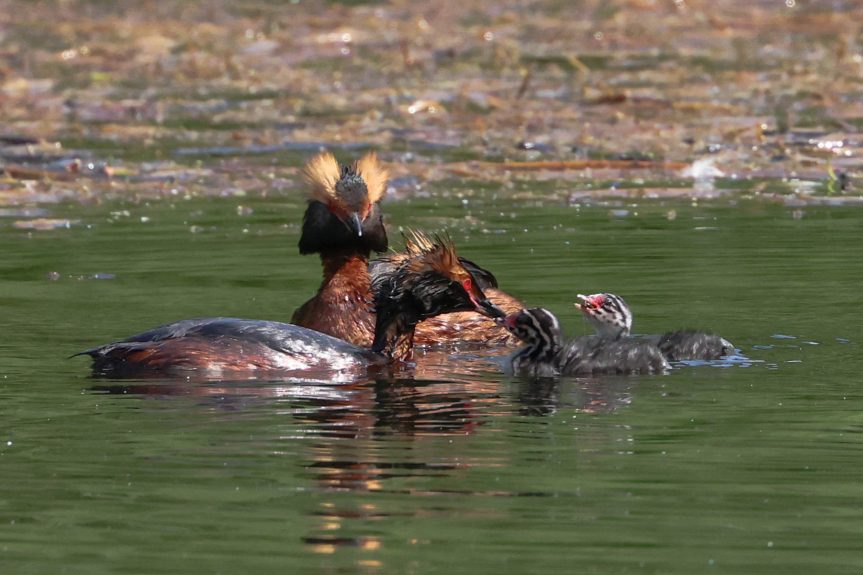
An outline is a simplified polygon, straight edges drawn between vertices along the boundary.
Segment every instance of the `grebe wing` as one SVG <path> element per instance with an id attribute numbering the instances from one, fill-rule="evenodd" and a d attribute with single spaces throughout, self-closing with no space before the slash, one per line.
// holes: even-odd
<path id="1" fill-rule="evenodd" d="M 184 320 L 161 326 L 129 337 L 123 340 L 83 351 L 75 355 L 103 356 L 118 350 L 136 351 L 145 349 L 164 342 L 189 338 L 213 341 L 234 340 L 260 344 L 278 352 L 290 355 L 351 355 L 370 361 L 376 360 L 380 357 L 368 350 L 319 332 L 291 324 L 272 321 L 217 317 Z"/>

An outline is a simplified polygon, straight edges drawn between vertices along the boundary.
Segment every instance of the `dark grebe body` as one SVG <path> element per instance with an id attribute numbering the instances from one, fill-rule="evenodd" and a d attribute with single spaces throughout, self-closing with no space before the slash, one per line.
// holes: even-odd
<path id="1" fill-rule="evenodd" d="M 382 356 L 339 339 L 296 325 L 270 321 L 229 318 L 202 318 L 181 321 L 161 326 L 116 342 L 82 352 L 93 357 L 93 373 L 108 377 L 134 377 L 157 373 L 172 377 L 183 376 L 192 373 L 205 377 L 217 378 L 229 375 L 236 377 L 249 376 L 260 373 L 277 373 L 281 376 L 300 376 L 312 371 L 319 374 L 338 373 L 360 373 L 365 367 L 386 362 Z"/>
<path id="2" fill-rule="evenodd" d="M 148 374 L 180 375 L 191 373 L 207 376 L 264 376 L 293 377 L 322 370 L 329 372 L 351 372 L 390 361 L 404 361 L 411 357 L 415 327 L 421 320 L 438 314 L 471 309 L 495 317 L 505 315 L 488 300 L 467 269 L 460 264 L 453 245 L 447 238 L 430 239 L 415 233 L 407 242 L 408 258 L 394 253 L 394 264 L 377 278 L 372 286 L 377 313 L 374 339 L 369 350 L 304 327 L 276 322 L 230 318 L 208 318 L 185 320 L 162 326 L 122 340 L 81 352 L 92 357 L 94 374 L 116 377 L 133 377 Z"/>

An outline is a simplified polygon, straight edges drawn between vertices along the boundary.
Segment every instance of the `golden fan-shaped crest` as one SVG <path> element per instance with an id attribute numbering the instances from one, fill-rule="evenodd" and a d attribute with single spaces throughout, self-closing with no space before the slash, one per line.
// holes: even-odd
<path id="1" fill-rule="evenodd" d="M 376 153 L 372 151 L 360 158 L 357 162 L 356 167 L 356 171 L 363 179 L 367 186 L 369 202 L 373 204 L 379 201 L 385 193 L 389 176 L 388 171 L 382 166 L 377 157 Z"/>
<path id="2" fill-rule="evenodd" d="M 337 201 L 336 184 L 340 178 L 341 170 L 335 157 L 330 152 L 323 152 L 313 157 L 303 168 L 303 176 L 310 188 L 310 198 L 326 204 L 330 204 Z"/>

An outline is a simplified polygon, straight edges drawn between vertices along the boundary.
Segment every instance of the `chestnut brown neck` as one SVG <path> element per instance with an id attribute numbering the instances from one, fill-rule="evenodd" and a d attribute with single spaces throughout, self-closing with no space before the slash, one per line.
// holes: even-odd
<path id="1" fill-rule="evenodd" d="M 321 255 L 323 278 L 315 295 L 296 310 L 292 316 L 292 323 L 312 329 L 364 347 L 370 346 L 373 338 L 375 319 L 373 301 L 370 286 L 371 281 L 368 270 L 368 259 L 366 255 L 345 250 L 340 252 L 330 250 Z"/>
<path id="2" fill-rule="evenodd" d="M 323 270 L 323 279 L 316 298 L 327 303 L 325 310 L 326 320 L 323 327 L 317 323 L 322 318 L 309 318 L 311 327 L 360 345 L 367 345 L 372 342 L 374 335 L 375 316 L 371 288 L 371 280 L 368 270 L 368 255 L 345 251 L 338 253 L 331 252 L 321 255 Z"/>
<path id="3" fill-rule="evenodd" d="M 368 270 L 369 253 L 360 253 L 355 250 L 350 249 L 346 250 L 334 250 L 321 253 L 321 259 L 323 270 L 323 284 L 330 283 L 337 275 L 351 281 L 355 284 L 363 286 L 367 293 L 370 288 L 370 278 Z"/>

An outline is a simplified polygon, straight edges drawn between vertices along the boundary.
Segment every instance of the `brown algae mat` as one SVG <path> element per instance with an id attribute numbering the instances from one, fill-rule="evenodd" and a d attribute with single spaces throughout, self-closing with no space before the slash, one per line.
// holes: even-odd
<path id="1" fill-rule="evenodd" d="M 825 3 L 769 0 L 635 0 L 460 2 L 284 2 L 242 1 L 115 3 L 74 0 L 50 2 L 0 1 L 0 206 L 19 207 L 67 200 L 88 201 L 207 195 L 296 194 L 300 163 L 324 146 L 346 160 L 374 147 L 393 168 L 391 198 L 423 194 L 474 194 L 490 188 L 519 197 L 580 202 L 607 196 L 614 198 L 716 197 L 736 193 L 792 203 L 860 203 L 863 114 L 863 0 Z"/>

